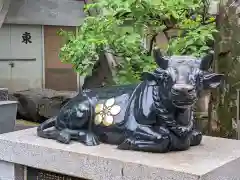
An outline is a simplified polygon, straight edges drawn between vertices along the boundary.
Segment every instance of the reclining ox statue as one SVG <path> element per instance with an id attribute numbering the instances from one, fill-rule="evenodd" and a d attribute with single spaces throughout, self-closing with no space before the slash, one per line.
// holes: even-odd
<path id="1" fill-rule="evenodd" d="M 215 88 L 220 85 L 223 78 L 223 74 L 210 73 L 208 70 L 213 60 L 212 52 L 200 59 L 190 56 L 174 56 L 166 57 L 162 56 L 159 49 L 155 49 L 153 55 L 159 67 L 153 72 L 149 72 L 143 73 L 143 81 L 137 85 L 108 87 L 83 91 L 66 103 L 61 109 L 57 117 L 50 118 L 39 126 L 37 129 L 38 136 L 50 139 L 54 139 L 62 143 L 68 144 L 72 140 L 77 141 L 89 146 L 94 146 L 100 144 L 100 142 L 117 145 L 118 149 L 164 153 L 165 152 L 186 150 L 192 146 L 200 145 L 202 138 L 202 133 L 195 128 L 194 123 L 192 107 L 204 89 Z"/>

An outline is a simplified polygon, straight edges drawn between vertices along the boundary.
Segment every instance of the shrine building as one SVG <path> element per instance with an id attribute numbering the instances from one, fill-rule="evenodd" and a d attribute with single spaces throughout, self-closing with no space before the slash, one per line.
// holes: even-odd
<path id="1" fill-rule="evenodd" d="M 84 1 L 72 0 L 0 0 L 0 87 L 6 87 L 12 90 L 24 90 L 30 88 L 47 88 L 57 90 L 65 90 L 74 91 L 78 90 L 80 81 L 78 76 L 73 70 L 71 64 L 62 64 L 58 56 L 59 50 L 63 43 L 62 38 L 56 32 L 61 29 L 75 31 L 75 27 L 80 25 L 85 16 L 83 11 Z"/>

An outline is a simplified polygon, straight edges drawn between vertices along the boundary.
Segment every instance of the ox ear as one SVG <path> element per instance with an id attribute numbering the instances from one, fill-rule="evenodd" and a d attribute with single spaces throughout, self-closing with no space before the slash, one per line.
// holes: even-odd
<path id="1" fill-rule="evenodd" d="M 211 51 L 201 59 L 200 68 L 201 70 L 206 71 L 209 69 L 213 61 L 214 57 L 214 53 L 215 52 Z"/>
<path id="2" fill-rule="evenodd" d="M 155 61 L 159 67 L 163 69 L 167 69 L 168 65 L 168 60 L 165 60 L 162 55 L 160 49 L 157 47 L 156 46 L 153 50 L 153 56 L 155 60 Z"/>
<path id="3" fill-rule="evenodd" d="M 155 73 L 144 72 L 142 75 L 142 80 L 144 80 L 150 85 L 156 85 L 157 83 L 157 78 Z"/>
<path id="4" fill-rule="evenodd" d="M 207 74 L 204 74 L 203 81 L 203 88 L 206 89 L 216 88 L 222 83 L 224 76 L 224 74 L 209 73 L 205 73 Z"/>

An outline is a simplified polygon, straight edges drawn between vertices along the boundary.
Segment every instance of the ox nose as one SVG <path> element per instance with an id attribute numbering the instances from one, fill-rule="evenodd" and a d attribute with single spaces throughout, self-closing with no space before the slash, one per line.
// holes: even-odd
<path id="1" fill-rule="evenodd" d="M 174 84 L 172 88 L 172 90 L 175 92 L 184 93 L 188 94 L 186 93 L 190 93 L 194 91 L 194 86 L 187 84 Z"/>

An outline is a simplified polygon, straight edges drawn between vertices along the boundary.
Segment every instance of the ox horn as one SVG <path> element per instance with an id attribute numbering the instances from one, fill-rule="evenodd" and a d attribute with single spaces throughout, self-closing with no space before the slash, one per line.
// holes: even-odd
<path id="1" fill-rule="evenodd" d="M 214 53 L 215 52 L 211 51 L 209 53 L 202 58 L 200 66 L 200 69 L 206 71 L 209 69 L 213 61 L 214 57 Z"/>
<path id="2" fill-rule="evenodd" d="M 158 47 L 155 47 L 153 50 L 153 56 L 155 60 L 155 61 L 158 65 L 160 68 L 165 69 L 168 67 L 168 60 L 166 60 L 164 59 L 160 50 Z"/>

